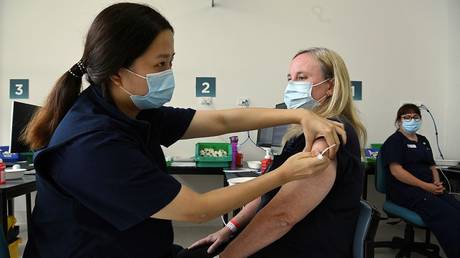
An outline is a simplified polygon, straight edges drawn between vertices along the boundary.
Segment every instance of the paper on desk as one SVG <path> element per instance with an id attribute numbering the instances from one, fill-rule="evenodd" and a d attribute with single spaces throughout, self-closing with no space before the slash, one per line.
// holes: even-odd
<path id="1" fill-rule="evenodd" d="M 181 162 L 173 161 L 171 164 L 171 166 L 176 167 L 196 167 L 196 163 L 194 162 Z"/>
<path id="2" fill-rule="evenodd" d="M 224 169 L 223 171 L 226 173 L 234 173 L 249 172 L 253 172 L 257 173 L 258 171 L 254 169 L 248 168 L 242 168 L 240 169 L 233 170 L 229 169 Z"/>

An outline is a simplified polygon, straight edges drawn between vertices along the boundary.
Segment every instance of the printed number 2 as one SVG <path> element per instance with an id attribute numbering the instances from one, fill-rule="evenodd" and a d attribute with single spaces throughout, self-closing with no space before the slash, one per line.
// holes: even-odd
<path id="1" fill-rule="evenodd" d="M 16 89 L 15 93 L 18 97 L 19 96 L 23 94 L 23 85 L 21 84 L 16 84 L 15 87 L 16 85 Z"/>
<path id="2" fill-rule="evenodd" d="M 204 87 L 201 92 L 204 94 L 208 94 L 210 93 L 209 89 L 210 85 L 208 82 L 204 82 L 203 81 L 202 86 L 204 86 Z"/>

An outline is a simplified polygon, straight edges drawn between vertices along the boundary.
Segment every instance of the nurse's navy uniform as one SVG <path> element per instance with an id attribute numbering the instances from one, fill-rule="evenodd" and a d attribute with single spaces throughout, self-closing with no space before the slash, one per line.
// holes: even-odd
<path id="1" fill-rule="evenodd" d="M 181 185 L 171 176 L 166 173 L 167 168 L 161 145 L 168 147 L 182 137 L 196 112 L 191 109 L 179 109 L 166 107 L 141 111 L 136 120 L 130 118 L 116 108 L 114 104 L 104 97 L 99 87 L 90 86 L 82 93 L 56 129 L 47 147 L 40 150 L 36 155 L 34 160 L 37 176 L 37 196 L 32 218 L 31 235 L 25 250 L 24 257 L 44 258 L 90 257 L 125 258 L 129 257 L 144 258 L 160 258 L 173 257 L 173 233 L 171 221 L 149 218 L 171 202 L 180 191 Z"/>
<path id="2" fill-rule="evenodd" d="M 435 235 L 446 254 L 450 258 L 460 258 L 460 202 L 452 196 L 448 194 L 435 195 L 420 188 L 403 183 L 389 173 L 387 190 L 389 199 L 395 203 L 414 211 L 421 217 L 426 225 Z M 417 134 L 418 141 L 413 141 L 404 136 L 400 131 L 397 131 L 386 140 L 381 149 L 381 154 L 384 166 L 388 168 L 391 163 L 395 163 L 399 164 L 410 173 L 417 178 L 428 183 L 433 183 L 433 175 L 430 167 L 435 165 L 431 148 L 427 138 L 421 135 Z"/>

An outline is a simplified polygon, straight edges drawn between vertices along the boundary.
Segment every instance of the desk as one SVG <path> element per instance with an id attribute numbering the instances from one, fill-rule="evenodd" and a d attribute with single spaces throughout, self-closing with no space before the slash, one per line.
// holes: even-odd
<path id="1" fill-rule="evenodd" d="M 223 168 L 203 167 L 180 166 L 179 166 L 170 166 L 166 168 L 170 175 L 171 174 L 186 175 L 223 175 Z"/>
<path id="2" fill-rule="evenodd" d="M 4 232 L 2 232 L 6 237 L 7 231 L 7 216 L 14 213 L 12 202 L 14 198 L 22 195 L 26 195 L 26 212 L 27 220 L 28 234 L 30 234 L 31 223 L 31 197 L 30 193 L 36 190 L 36 180 L 35 175 L 25 175 L 22 179 L 12 180 L 7 180 L 6 184 L 0 185 L 0 223 L 2 223 Z"/>
<path id="3" fill-rule="evenodd" d="M 443 168 L 442 170 L 449 179 L 452 188 L 451 191 L 454 192 L 460 192 L 460 170 L 449 169 L 447 168 Z M 447 188 L 446 184 L 443 185 Z M 441 177 L 442 179 L 442 175 L 440 175 Z"/>
<path id="4" fill-rule="evenodd" d="M 260 174 L 253 172 L 245 171 L 245 172 L 227 173 L 225 173 L 225 178 L 226 180 L 239 177 L 256 177 L 260 176 Z"/>
<path id="5" fill-rule="evenodd" d="M 368 176 L 371 175 L 375 175 L 376 163 L 374 162 L 363 162 L 361 163 L 364 168 L 363 181 L 363 185 L 362 198 L 365 200 L 367 200 L 367 194 Z"/>

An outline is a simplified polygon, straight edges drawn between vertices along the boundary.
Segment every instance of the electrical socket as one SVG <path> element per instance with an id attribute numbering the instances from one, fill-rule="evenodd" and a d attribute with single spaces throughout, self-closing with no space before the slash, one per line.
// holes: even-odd
<path id="1" fill-rule="evenodd" d="M 200 97 L 199 99 L 199 103 L 202 105 L 211 105 L 213 102 L 212 97 Z"/>
<path id="2" fill-rule="evenodd" d="M 239 97 L 237 101 L 237 105 L 240 106 L 248 107 L 250 106 L 250 102 L 249 98 L 245 97 Z"/>

